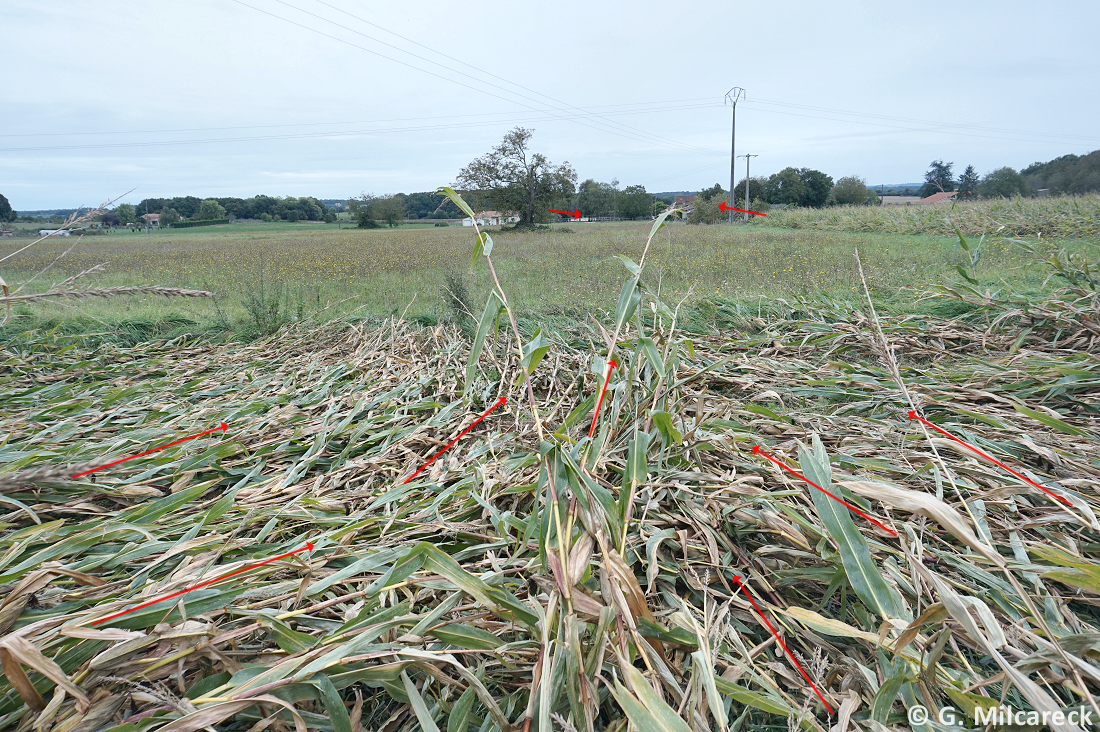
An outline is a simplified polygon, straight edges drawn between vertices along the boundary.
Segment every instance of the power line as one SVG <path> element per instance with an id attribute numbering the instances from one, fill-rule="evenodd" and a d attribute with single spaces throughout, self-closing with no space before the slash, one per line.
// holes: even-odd
<path id="1" fill-rule="evenodd" d="M 587 109 L 581 108 L 513 81 L 427 46 L 412 39 L 389 30 L 379 25 L 322 0 L 315 0 L 320 4 L 394 36 L 444 58 L 463 65 L 480 73 L 554 102 L 567 108 L 579 111 L 587 111 Z M 628 130 L 654 138 L 680 145 L 677 141 L 647 132 L 643 130 L 616 122 L 612 119 L 608 121 L 622 128 Z M 282 0 L 274 0 L 289 7 L 295 7 Z M 389 44 L 384 44 L 405 53 L 409 52 Z M 424 58 L 415 54 L 409 54 L 419 58 Z"/>
<path id="2" fill-rule="evenodd" d="M 63 136 L 158 134 L 182 132 L 264 129 L 355 124 L 374 124 L 407 121 L 416 121 L 509 115 L 514 112 L 483 112 L 481 113 L 437 115 L 428 117 L 394 118 L 378 120 L 359 120 L 335 122 L 310 122 L 261 125 L 251 125 L 135 130 L 114 130 L 67 132 L 5 133 L 0 133 L 0 138 Z M 662 100 L 593 106 L 592 109 L 610 109 L 620 107 L 636 107 L 646 105 L 680 105 L 676 106 L 651 107 L 647 109 L 635 110 L 625 109 L 605 112 L 604 114 L 625 114 L 687 110 L 719 106 L 710 97 L 674 100 Z M 710 104 L 686 104 L 690 102 L 698 102 L 710 100 Z"/>
<path id="3" fill-rule="evenodd" d="M 298 27 L 353 47 L 453 84 L 542 113 L 549 113 L 553 110 L 537 108 L 472 85 L 414 65 L 317 29 L 245 3 L 241 0 L 229 0 L 235 3 Z M 574 118 L 571 120 L 583 126 L 602 131 L 639 142 L 659 144 L 663 143 L 638 137 L 631 133 L 595 126 Z M 348 31 L 391 47 L 393 46 L 355 30 L 303 10 L 299 12 L 317 17 Z M 662 146 L 673 146 L 685 150 L 703 151 L 702 149 L 673 142 Z M 478 80 L 479 83 L 499 89 L 513 95 L 529 98 L 485 81 Z M 434 62 L 407 51 L 402 52 L 432 63 Z M 281 4 L 288 5 L 280 0 Z"/>
<path id="4" fill-rule="evenodd" d="M 1065 142 L 1050 140 L 1005 137 L 937 129 L 909 127 L 869 121 L 840 119 L 815 115 L 756 108 L 755 111 L 770 114 L 776 114 L 826 120 L 831 121 L 872 126 L 893 129 L 970 137 L 974 138 L 1020 142 L 1027 142 L 1043 144 L 1056 144 L 1065 145 Z M 1042 133 L 1032 133 L 1020 132 L 1015 134 L 1040 136 Z M 1087 138 L 1081 137 L 1080 140 L 1089 140 L 1100 141 L 1100 138 Z M 942 126 L 951 126 L 947 123 Z"/>
<path id="5" fill-rule="evenodd" d="M 235 137 L 207 138 L 183 140 L 162 140 L 110 143 L 88 143 L 64 145 L 50 145 L 0 148 L 0 152 L 17 152 L 59 150 L 128 148 L 162 146 L 244 142 L 293 139 L 317 139 L 347 137 L 348 136 L 456 129 L 500 125 L 502 120 L 458 123 L 450 122 L 441 124 L 353 130 L 338 130 L 319 132 L 307 132 L 288 134 Z M 507 123 L 512 124 L 518 122 L 526 123 L 570 119 L 555 115 L 549 117 L 513 118 Z M 649 114 L 660 110 L 644 109 L 612 113 L 625 115 L 632 114 Z M 705 150 L 701 153 L 709 155 L 714 151 Z M 439 116 L 421 119 L 440 119 Z M 696 105 L 700 107 L 708 107 L 713 105 Z"/>

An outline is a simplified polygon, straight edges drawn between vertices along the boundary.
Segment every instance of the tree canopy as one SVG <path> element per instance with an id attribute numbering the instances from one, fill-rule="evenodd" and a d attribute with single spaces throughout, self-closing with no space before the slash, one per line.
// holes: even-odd
<path id="1" fill-rule="evenodd" d="M 261 194 L 247 199 L 235 197 L 217 197 L 204 199 L 215 202 L 225 210 L 223 217 L 251 219 L 264 219 L 265 215 L 273 220 L 323 220 L 327 210 L 325 204 L 313 197 L 272 197 Z M 175 209 L 178 214 L 185 218 L 199 220 L 203 218 L 197 215 L 200 206 L 205 201 L 194 196 L 183 196 L 171 198 L 151 198 L 143 200 L 136 208 L 140 211 L 158 212 L 168 208 Z"/>
<path id="2" fill-rule="evenodd" d="M 517 126 L 504 137 L 503 141 L 489 153 L 474 160 L 459 172 L 455 188 L 483 193 L 494 209 L 504 212 L 513 211 L 518 213 L 524 225 L 549 220 L 549 209 L 570 199 L 574 193 L 577 177 L 576 172 L 568 162 L 554 166 L 544 154 L 531 152 L 528 146 L 534 131 Z"/>
<path id="3" fill-rule="evenodd" d="M 575 210 L 579 210 L 583 217 L 594 217 L 613 216 L 616 210 L 616 200 L 619 193 L 617 179 L 609 183 L 599 182 L 590 178 L 580 184 L 574 204 Z"/>
<path id="4" fill-rule="evenodd" d="M 133 205 L 124 203 L 117 206 L 114 211 L 121 225 L 128 225 L 136 222 L 137 218 L 136 211 Z"/>
<path id="5" fill-rule="evenodd" d="M 14 221 L 17 215 L 17 212 L 13 210 L 8 199 L 4 195 L 0 194 L 0 223 L 9 222 Z"/>
<path id="6" fill-rule="evenodd" d="M 1079 194 L 1100 191 L 1100 149 L 1083 156 L 1069 154 L 1044 163 L 1036 162 L 1020 172 L 1031 191 L 1047 189 L 1053 194 Z"/>
<path id="7" fill-rule="evenodd" d="M 808 207 L 820 207 L 825 204 L 833 185 L 833 179 L 823 172 L 808 168 L 797 169 L 789 167 L 769 177 L 764 188 L 766 200 L 773 204 L 778 203 Z"/>
<path id="8" fill-rule="evenodd" d="M 633 185 L 625 188 L 618 196 L 617 207 L 619 216 L 630 219 L 649 215 L 653 198 L 651 194 L 647 193 L 644 185 Z"/>
<path id="9" fill-rule="evenodd" d="M 927 197 L 939 192 L 949 192 L 955 190 L 955 183 L 952 172 L 953 162 L 945 163 L 941 160 L 931 161 L 929 169 L 924 176 L 925 181 L 918 193 L 921 197 Z"/>
<path id="10" fill-rule="evenodd" d="M 981 195 L 986 198 L 994 198 L 998 197 L 1011 198 L 1018 195 L 1026 195 L 1029 191 L 1023 177 L 1015 169 L 1006 166 L 993 171 L 983 178 L 980 188 Z"/>
<path id="11" fill-rule="evenodd" d="M 195 215 L 195 219 L 200 220 L 209 220 L 226 218 L 226 210 L 215 198 L 202 201 Z"/>
<path id="12" fill-rule="evenodd" d="M 841 177 L 836 183 L 832 191 L 836 203 L 843 205 L 861 205 L 869 202 L 868 189 L 865 180 L 857 175 Z"/>
<path id="13" fill-rule="evenodd" d="M 958 182 L 959 199 L 965 200 L 974 198 L 978 192 L 981 179 L 973 165 L 968 165 L 962 174 L 959 175 Z"/>

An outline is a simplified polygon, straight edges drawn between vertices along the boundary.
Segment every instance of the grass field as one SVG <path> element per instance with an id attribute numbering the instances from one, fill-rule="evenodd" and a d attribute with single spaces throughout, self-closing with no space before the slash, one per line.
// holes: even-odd
<path id="1" fill-rule="evenodd" d="M 16 287 L 72 248 L 52 269 L 26 288 L 29 293 L 104 262 L 109 269 L 90 280 L 95 286 L 154 284 L 215 291 L 216 300 L 165 300 L 150 296 L 104 300 L 38 304 L 17 309 L 7 328 L 23 329 L 36 323 L 66 321 L 68 326 L 97 329 L 122 322 L 183 322 L 190 327 L 247 327 L 249 318 L 243 303 L 250 292 L 280 293 L 291 318 L 404 313 L 437 321 L 449 317 L 441 292 L 447 271 L 461 274 L 468 288 L 470 309 L 478 313 L 492 283 L 483 269 L 470 273 L 469 248 L 473 230 L 462 227 L 406 226 L 376 230 L 340 229 L 331 224 L 232 224 L 192 229 L 49 239 L 0 265 L 0 275 Z M 953 267 L 965 261 L 955 238 L 765 228 L 756 226 L 689 226 L 677 223 L 661 233 L 651 252 L 648 281 L 672 302 L 690 296 L 768 309 L 775 298 L 851 299 L 858 284 L 852 252 L 858 247 L 873 289 L 888 310 L 920 311 L 915 293 L 931 284 L 958 278 Z M 510 283 L 517 311 L 536 318 L 567 310 L 581 314 L 613 305 L 625 270 L 615 255 L 638 258 L 649 222 L 575 224 L 540 233 L 492 232 L 500 275 Z M 1025 268 L 1026 260 L 1004 242 L 987 242 L 979 270 L 980 278 L 995 284 L 1003 279 L 1022 289 L 1039 289 L 1043 278 Z M 2 242 L 0 255 L 27 242 L 16 238 Z"/>

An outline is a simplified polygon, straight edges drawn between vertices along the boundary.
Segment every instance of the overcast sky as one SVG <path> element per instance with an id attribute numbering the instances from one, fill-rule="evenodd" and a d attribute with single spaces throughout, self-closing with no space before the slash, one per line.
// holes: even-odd
<path id="1" fill-rule="evenodd" d="M 557 2 L 553 3 L 326 0 L 4 0 L 0 16 L 0 190 L 18 211 L 95 204 L 137 187 L 125 200 L 167 196 L 311 195 L 321 198 L 428 190 L 453 182 L 460 167 L 489 150 L 516 124 L 534 129 L 533 147 L 555 162 L 569 161 L 583 178 L 643 185 L 650 191 L 693 190 L 729 180 L 730 110 L 722 98 L 733 85 L 747 90 L 737 109 L 737 154 L 754 153 L 752 175 L 768 175 L 788 166 L 817 168 L 835 177 L 858 174 L 871 184 L 919 181 L 933 158 L 973 165 L 981 172 L 1100 149 L 1100 4 L 1093 0 L 938 4 L 847 0 L 792 2 Z"/>

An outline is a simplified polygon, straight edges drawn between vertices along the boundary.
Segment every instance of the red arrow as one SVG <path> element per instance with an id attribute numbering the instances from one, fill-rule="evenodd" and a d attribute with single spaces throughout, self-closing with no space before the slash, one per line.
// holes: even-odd
<path id="1" fill-rule="evenodd" d="M 227 428 L 225 423 L 221 422 L 219 426 L 205 431 L 146 451 L 130 457 L 124 458 L 77 474 L 70 477 L 75 478 L 113 466 L 151 453 L 213 432 L 220 429 L 224 433 Z"/>
<path id="2" fill-rule="evenodd" d="M 506 403 L 506 397 L 502 396 L 494 405 L 466 428 L 453 440 L 430 459 L 408 478 L 402 484 L 406 484 L 427 467 L 465 435 L 471 429 L 484 419 L 491 412 L 498 407 Z"/>
<path id="3" fill-rule="evenodd" d="M 603 398 L 608 385 L 611 374 L 611 370 L 619 364 L 613 359 L 609 363 L 608 374 L 602 389 L 600 395 L 593 418 L 592 427 L 591 425 L 589 437 L 593 436 Z"/>
<path id="4" fill-rule="evenodd" d="M 573 217 L 575 221 L 581 217 L 579 210 L 573 212 L 561 211 L 551 209 L 550 212 L 557 213 Z"/>
<path id="5" fill-rule="evenodd" d="M 102 619 L 94 621 L 92 625 L 100 624 L 155 604 L 187 593 L 261 566 L 268 564 L 288 556 L 304 551 L 312 551 L 314 547 L 313 543 L 307 542 L 304 548 L 292 551 L 264 561 L 198 584 L 194 586 L 150 601 L 124 611 L 114 614 Z"/>
<path id="6" fill-rule="evenodd" d="M 975 447 L 957 438 L 937 426 L 918 416 L 915 411 L 910 411 L 908 415 L 911 420 L 915 419 L 936 430 L 956 442 L 983 456 L 987 459 L 1011 473 L 1015 476 L 1042 490 L 1051 496 L 1061 501 L 1067 505 L 1072 506 L 1072 503 L 1041 485 L 1024 476 L 1012 469 Z"/>
<path id="7" fill-rule="evenodd" d="M 729 206 L 724 202 L 720 202 L 720 211 L 728 211 L 726 210 L 755 214 L 753 215 L 767 216 L 767 214 L 759 212 L 751 211 L 735 208 Z"/>
<path id="8" fill-rule="evenodd" d="M 855 507 L 825 490 L 802 475 L 766 454 L 759 445 L 753 448 L 753 453 L 761 455 L 819 490 L 834 500 L 842 504 L 852 511 L 878 526 L 892 535 L 897 536 L 897 533 L 867 515 Z"/>
<path id="9" fill-rule="evenodd" d="M 742 582 L 742 577 L 735 575 L 734 580 L 738 585 L 739 588 L 749 600 L 758 614 L 791 660 L 798 669 L 831 714 L 833 710 L 796 659 L 783 642 Z"/>

